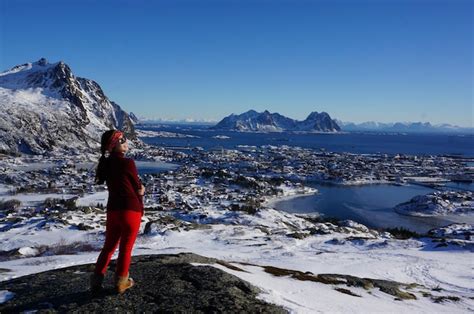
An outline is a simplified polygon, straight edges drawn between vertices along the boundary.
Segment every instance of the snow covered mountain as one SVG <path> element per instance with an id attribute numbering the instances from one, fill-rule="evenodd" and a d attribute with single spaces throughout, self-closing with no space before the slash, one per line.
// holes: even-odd
<path id="1" fill-rule="evenodd" d="M 19 153 L 40 154 L 58 151 L 69 151 L 94 150 L 98 148 L 101 133 L 108 129 L 115 128 L 124 130 L 128 138 L 137 140 L 133 124 L 128 114 L 106 96 L 100 86 L 94 81 L 74 76 L 69 66 L 63 62 L 50 63 L 42 57 L 39 61 L 16 66 L 0 74 L 0 151 Z"/>
<path id="2" fill-rule="evenodd" d="M 421 133 L 473 133 L 474 129 L 472 128 L 461 127 L 448 124 L 444 124 L 434 125 L 428 122 L 406 122 L 384 123 L 371 121 L 358 124 L 351 122 L 336 121 L 341 126 L 342 130 L 347 131 L 373 131 L 396 132 Z"/>
<path id="3" fill-rule="evenodd" d="M 335 132 L 340 131 L 340 129 L 336 122 L 330 118 L 328 114 L 324 112 L 321 113 L 313 112 L 303 121 L 298 121 L 284 116 L 277 113 L 271 113 L 266 110 L 261 113 L 252 110 L 246 112 L 239 115 L 232 114 L 224 118 L 216 125 L 211 128 L 222 130 L 250 131 L 267 132 L 292 131 L 303 131 L 312 132 L 316 131 L 325 132 Z"/>
<path id="4" fill-rule="evenodd" d="M 333 132 L 341 130 L 339 126 L 335 120 L 332 120 L 330 116 L 325 112 L 317 113 L 319 112 L 313 112 L 303 121 L 298 123 L 297 127 L 299 130 L 308 131 L 316 130 L 317 131 L 329 131 Z"/>
<path id="5" fill-rule="evenodd" d="M 130 112 L 129 115 L 131 121 L 134 125 L 138 123 L 139 123 L 139 118 L 132 112 Z"/>

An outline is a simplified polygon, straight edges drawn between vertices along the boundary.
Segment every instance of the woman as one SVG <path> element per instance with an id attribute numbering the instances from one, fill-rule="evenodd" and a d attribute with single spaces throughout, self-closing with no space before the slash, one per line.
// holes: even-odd
<path id="1" fill-rule="evenodd" d="M 134 285 L 133 279 L 129 277 L 129 270 L 132 249 L 140 226 L 141 218 L 143 214 L 143 196 L 145 190 L 139 179 L 134 160 L 124 157 L 124 153 L 128 151 L 128 145 L 127 140 L 121 131 L 115 130 L 108 130 L 101 137 L 101 155 L 96 174 L 96 181 L 99 185 L 106 182 L 109 194 L 107 206 L 106 236 L 104 245 L 96 263 L 95 270 L 91 277 L 91 289 L 93 293 L 100 291 L 107 267 L 115 250 L 119 244 L 119 253 L 115 273 L 115 286 L 118 293 L 123 293 Z M 105 156 L 107 151 L 110 157 Z"/>

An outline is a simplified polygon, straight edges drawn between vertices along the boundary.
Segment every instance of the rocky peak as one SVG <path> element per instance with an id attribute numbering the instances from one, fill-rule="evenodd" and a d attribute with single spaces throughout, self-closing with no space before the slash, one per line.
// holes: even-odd
<path id="1" fill-rule="evenodd" d="M 215 129 L 226 129 L 242 131 L 262 131 L 266 132 L 279 131 L 306 131 L 311 132 L 315 131 L 332 132 L 339 131 L 340 129 L 336 122 L 331 119 L 329 115 L 325 112 L 320 113 L 316 112 L 312 112 L 305 121 L 298 121 L 284 116 L 278 113 L 270 113 L 267 109 L 261 113 L 259 113 L 253 110 L 250 110 L 240 115 L 231 115 L 226 117 L 213 127 Z"/>
<path id="2" fill-rule="evenodd" d="M 270 125 L 274 125 L 274 123 L 272 115 L 269 111 L 265 110 L 262 114 L 259 115 L 258 120 L 261 123 Z"/>
<path id="3" fill-rule="evenodd" d="M 312 112 L 311 112 L 306 119 L 306 120 L 310 120 L 314 119 L 319 116 L 319 113 L 316 111 Z"/>
<path id="4" fill-rule="evenodd" d="M 43 57 L 41 58 L 37 61 L 34 63 L 40 66 L 46 66 L 48 63 L 47 59 Z"/>
<path id="5" fill-rule="evenodd" d="M 328 113 L 324 112 L 318 113 L 316 110 L 315 112 L 311 112 L 306 119 L 307 120 L 302 121 L 302 127 L 305 128 L 310 128 L 319 131 L 323 131 L 327 130 L 332 131 L 340 131 L 340 128 L 337 123 L 333 120 L 331 118 Z"/>
<path id="6" fill-rule="evenodd" d="M 0 150 L 8 150 L 38 153 L 51 150 L 55 146 L 66 141 L 62 138 L 82 138 L 75 142 L 84 143 L 88 148 L 97 147 L 101 132 L 114 128 L 123 130 L 129 139 L 137 139 L 132 121 L 127 113 L 123 111 L 119 105 L 110 101 L 98 84 L 92 80 L 75 76 L 69 66 L 64 62 L 49 63 L 44 57 L 35 62 L 22 64 L 0 74 L 0 117 L 3 118 L 2 111 L 5 116 L 4 128 L 0 132 Z"/>
<path id="7" fill-rule="evenodd" d="M 315 112 L 311 112 L 306 119 L 307 120 L 315 120 L 330 119 L 330 117 L 328 113 L 324 112 L 318 113 L 316 110 Z"/>
<path id="8" fill-rule="evenodd" d="M 132 112 L 130 112 L 129 115 L 130 118 L 132 123 L 135 124 L 137 124 L 139 122 L 139 118 Z"/>
<path id="9" fill-rule="evenodd" d="M 250 110 L 240 115 L 232 114 L 233 117 L 239 117 L 252 118 L 259 115 L 259 113 L 254 110 Z"/>

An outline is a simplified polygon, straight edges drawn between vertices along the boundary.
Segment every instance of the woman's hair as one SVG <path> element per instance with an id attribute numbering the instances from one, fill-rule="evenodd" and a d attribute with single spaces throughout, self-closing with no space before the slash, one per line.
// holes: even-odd
<path id="1" fill-rule="evenodd" d="M 99 162 L 96 171 L 96 175 L 95 180 L 97 184 L 102 184 L 105 182 L 106 178 L 108 163 L 108 158 L 105 157 L 106 150 L 110 140 L 115 131 L 116 130 L 108 130 L 102 134 L 101 141 L 101 157 L 99 158 Z"/>

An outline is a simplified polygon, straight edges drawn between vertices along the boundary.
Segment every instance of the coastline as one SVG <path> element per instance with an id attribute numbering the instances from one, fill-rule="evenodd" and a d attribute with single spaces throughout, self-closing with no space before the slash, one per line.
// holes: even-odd
<path id="1" fill-rule="evenodd" d="M 261 204 L 265 207 L 271 208 L 275 209 L 274 206 L 276 203 L 283 201 L 291 200 L 300 197 L 305 196 L 309 196 L 314 195 L 319 193 L 319 190 L 312 188 L 305 187 L 305 192 L 304 190 L 302 194 L 300 190 L 290 189 L 288 194 L 285 194 L 278 196 L 264 197 L 265 201 Z"/>

